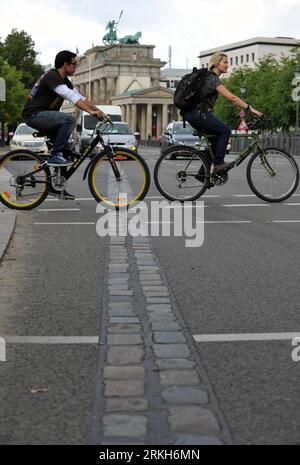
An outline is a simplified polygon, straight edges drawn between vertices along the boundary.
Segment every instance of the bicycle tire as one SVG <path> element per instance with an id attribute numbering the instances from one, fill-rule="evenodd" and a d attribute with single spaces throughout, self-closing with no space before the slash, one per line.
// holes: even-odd
<path id="1" fill-rule="evenodd" d="M 123 148 L 114 148 L 114 159 L 118 167 L 122 177 L 121 181 L 117 181 L 115 177 L 111 166 L 105 153 L 101 153 L 95 157 L 89 170 L 88 177 L 89 188 L 93 196 L 97 202 L 104 202 L 108 207 L 117 208 L 128 208 L 135 202 L 143 200 L 148 192 L 150 185 L 150 172 L 148 166 L 143 158 L 135 152 L 129 149 Z M 126 194 L 127 198 L 120 197 L 120 194 Z M 96 181 L 96 175 L 98 178 Z"/>
<path id="2" fill-rule="evenodd" d="M 203 195 L 209 185 L 210 165 L 205 155 L 192 147 L 180 145 L 166 148 L 160 157 L 157 161 L 154 168 L 154 182 L 159 192 L 167 199 L 171 201 L 178 201 L 182 202 L 187 201 L 192 201 L 197 199 Z M 178 185 L 176 190 L 175 183 L 182 182 L 184 176 L 187 172 L 184 166 L 180 169 L 174 165 L 174 170 L 172 164 L 172 163 L 178 161 L 182 157 L 188 161 L 191 157 L 198 166 L 193 168 L 197 174 L 201 168 L 203 171 L 203 181 L 197 180 L 192 172 L 188 176 L 194 179 L 192 182 L 198 182 L 198 184 L 194 186 L 188 185 L 184 188 L 187 190 L 194 188 L 192 195 L 184 194 L 181 187 Z M 162 166 L 165 161 L 172 161 L 164 169 L 166 175 L 167 181 L 163 181 Z M 173 189 L 168 179 L 173 176 L 172 183 L 174 186 Z M 183 193 L 179 195 L 179 191 Z M 182 177 L 180 181 L 180 176 Z"/>
<path id="3" fill-rule="evenodd" d="M 247 179 L 249 186 L 256 196 L 265 201 L 274 203 L 283 201 L 290 197 L 295 191 L 299 182 L 299 170 L 296 162 L 292 156 L 284 150 L 273 147 L 266 147 L 262 152 L 258 151 L 250 158 L 246 171 Z M 261 157 L 265 157 L 266 162 L 264 164 Z"/>
<path id="4" fill-rule="evenodd" d="M 38 206 L 44 201 L 48 194 L 48 186 L 50 178 L 50 170 L 46 165 L 41 170 L 37 171 L 38 175 L 34 177 L 32 174 L 22 186 L 19 182 L 19 185 L 15 185 L 18 176 L 26 176 L 26 172 L 30 173 L 36 169 L 38 165 L 44 164 L 44 160 L 37 154 L 28 150 L 20 150 L 22 149 L 9 152 L 0 158 L 0 201 L 6 206 L 11 209 L 20 210 L 30 210 Z M 35 189 L 40 186 L 44 186 L 40 189 Z"/>

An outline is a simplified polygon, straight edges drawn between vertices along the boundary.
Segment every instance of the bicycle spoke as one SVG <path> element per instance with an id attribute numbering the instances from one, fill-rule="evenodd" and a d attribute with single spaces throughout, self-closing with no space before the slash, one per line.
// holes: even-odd
<path id="1" fill-rule="evenodd" d="M 144 161 L 135 153 L 128 150 L 121 150 L 116 153 L 115 162 L 120 176 L 117 180 L 110 163 L 106 156 L 98 159 L 90 170 L 89 179 L 90 188 L 95 198 L 99 201 L 104 201 L 108 206 L 125 207 L 134 202 L 143 199 L 147 192 L 149 187 L 150 176 L 148 169 Z"/>
<path id="2" fill-rule="evenodd" d="M 41 162 L 36 155 L 28 151 L 13 151 L 4 156 L 0 163 L 0 200 L 7 206 L 11 208 L 22 209 L 29 209 L 34 207 L 43 201 L 47 194 L 48 172 L 46 168 L 41 168 Z"/>
<path id="3" fill-rule="evenodd" d="M 178 200 L 183 201 L 197 199 L 206 189 L 206 183 L 209 176 L 209 167 L 207 162 L 203 159 L 201 154 L 192 149 L 183 147 L 179 149 L 169 150 L 162 154 L 155 167 L 154 172 L 154 180 L 159 191 L 169 200 Z"/>
<path id="4" fill-rule="evenodd" d="M 258 153 L 252 157 L 247 168 L 247 178 L 250 187 L 256 195 L 264 200 L 272 202 L 278 202 L 286 199 L 291 196 L 297 187 L 299 179 L 299 173 L 297 165 L 293 157 L 281 149 L 271 148 L 264 149 L 264 154 Z"/>

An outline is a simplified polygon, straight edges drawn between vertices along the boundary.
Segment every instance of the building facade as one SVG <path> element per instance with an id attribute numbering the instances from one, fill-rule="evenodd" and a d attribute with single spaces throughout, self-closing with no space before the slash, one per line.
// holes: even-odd
<path id="1" fill-rule="evenodd" d="M 90 99 L 97 105 L 121 105 L 123 118 L 130 124 L 134 132 L 139 132 L 141 139 L 148 139 L 160 135 L 171 119 L 178 119 L 179 115 L 173 104 L 173 97 L 174 91 L 161 84 L 161 68 L 167 63 L 153 57 L 154 45 L 141 45 L 115 44 L 108 46 L 98 46 L 86 51 L 82 56 L 78 55 L 78 66 L 72 80 L 74 86 L 83 95 Z M 74 112 L 74 107 L 65 102 L 63 111 Z"/>
<path id="2" fill-rule="evenodd" d="M 185 75 L 192 72 L 192 70 L 190 69 L 167 68 L 166 68 L 165 68 L 161 70 L 161 75 L 160 84 L 164 87 L 175 90 L 179 82 L 182 78 Z"/>
<path id="3" fill-rule="evenodd" d="M 221 46 L 212 49 L 201 51 L 199 56 L 200 62 L 200 68 L 208 67 L 208 64 L 211 56 L 218 51 L 223 51 L 228 55 L 230 67 L 229 69 L 229 73 L 235 69 L 244 66 L 254 67 L 259 61 L 263 57 L 269 54 L 273 54 L 275 58 L 279 58 L 282 56 L 291 56 L 293 48 L 300 44 L 300 40 L 298 39 L 282 37 L 268 38 L 260 37 L 256 37 L 251 39 Z"/>
<path id="4" fill-rule="evenodd" d="M 139 131 L 141 140 L 149 139 L 161 135 L 163 131 L 172 119 L 178 119 L 179 115 L 177 110 L 173 104 L 173 100 L 174 92 L 159 85 L 150 88 L 137 90 L 132 90 L 111 98 L 112 104 L 121 106 L 124 120 L 128 122 L 134 131 Z"/>

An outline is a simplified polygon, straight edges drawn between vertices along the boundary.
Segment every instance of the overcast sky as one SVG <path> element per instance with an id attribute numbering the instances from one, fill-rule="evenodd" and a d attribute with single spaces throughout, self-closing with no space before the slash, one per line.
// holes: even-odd
<path id="1" fill-rule="evenodd" d="M 199 51 L 258 36 L 265 37 L 283 36 L 300 38 L 300 0 L 144 0 L 83 0 L 0 0 L 0 36 L 3 41 L 13 28 L 26 31 L 35 42 L 35 48 L 39 53 L 39 61 L 43 64 L 53 63 L 55 54 L 60 50 L 65 49 L 76 51 L 77 46 L 81 54 L 93 45 L 101 45 L 107 22 L 112 19 L 117 20 L 122 9 L 124 11 L 118 27 L 118 38 L 141 30 L 142 36 L 140 43 L 156 45 L 154 56 L 168 62 L 168 46 L 172 45 L 172 67 L 184 68 L 198 65 Z"/>

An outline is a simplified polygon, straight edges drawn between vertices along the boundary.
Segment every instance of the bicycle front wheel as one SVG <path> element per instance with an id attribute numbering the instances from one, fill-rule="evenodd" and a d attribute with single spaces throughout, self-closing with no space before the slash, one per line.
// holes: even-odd
<path id="1" fill-rule="evenodd" d="M 297 164 L 292 156 L 283 150 L 271 147 L 269 147 L 260 152 L 255 153 L 251 158 L 247 167 L 247 181 L 252 191 L 260 198 L 268 202 L 280 202 L 287 199 L 293 194 L 297 187 L 299 182 L 299 172 Z"/>
<path id="2" fill-rule="evenodd" d="M 127 149 L 115 148 L 113 162 L 115 163 L 120 175 L 119 179 L 116 178 L 111 163 L 106 154 L 101 154 L 95 158 L 89 171 L 88 181 L 90 190 L 97 202 L 103 202 L 110 207 L 119 208 L 128 207 L 137 201 L 141 201 L 146 195 L 149 189 L 150 183 L 150 174 L 149 169 L 145 161 L 138 154 L 131 150 Z"/>
<path id="3" fill-rule="evenodd" d="M 43 160 L 35 153 L 25 150 L 17 150 L 6 153 L 0 160 L 0 200 L 3 204 L 12 209 L 23 210 L 29 210 L 34 208 L 44 201 L 48 193 L 48 185 L 50 176 L 50 172 L 48 166 L 42 166 Z"/>
<path id="4" fill-rule="evenodd" d="M 205 191 L 209 182 L 210 174 L 210 164 L 204 155 L 191 147 L 185 146 L 177 146 L 175 147 L 166 149 L 156 163 L 154 170 L 154 180 L 157 188 L 162 195 L 169 200 L 190 201 L 192 201 L 200 197 Z"/>

